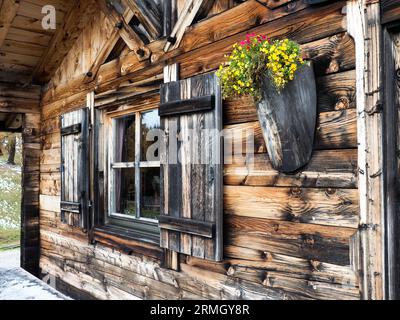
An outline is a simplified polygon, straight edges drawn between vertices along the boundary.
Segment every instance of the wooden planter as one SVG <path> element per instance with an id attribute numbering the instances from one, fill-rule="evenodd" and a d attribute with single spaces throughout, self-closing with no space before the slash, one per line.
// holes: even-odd
<path id="1" fill-rule="evenodd" d="M 262 87 L 262 100 L 256 104 L 260 124 L 270 159 L 274 168 L 281 172 L 287 173 L 294 172 L 308 163 L 312 154 L 316 121 L 317 109 L 316 83 L 312 65 L 304 65 L 296 72 L 294 80 L 289 82 L 279 94 L 266 77 Z"/>

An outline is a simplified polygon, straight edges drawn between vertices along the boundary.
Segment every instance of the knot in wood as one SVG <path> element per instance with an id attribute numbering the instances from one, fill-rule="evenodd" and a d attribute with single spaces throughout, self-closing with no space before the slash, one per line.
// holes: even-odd
<path id="1" fill-rule="evenodd" d="M 396 77 L 397 81 L 400 81 L 400 69 L 399 67 L 396 71 Z"/>
<path id="2" fill-rule="evenodd" d="M 261 258 L 265 261 L 269 260 L 272 256 L 271 255 L 269 252 L 265 251 L 261 253 Z"/>
<path id="3" fill-rule="evenodd" d="M 313 246 L 315 242 L 314 237 L 311 235 L 302 235 L 304 245 L 305 244 L 311 246 Z"/>
<path id="4" fill-rule="evenodd" d="M 136 52 L 139 56 L 143 57 L 145 55 L 145 51 L 144 50 L 140 48 L 140 50 L 139 48 Z"/>
<path id="5" fill-rule="evenodd" d="M 334 195 L 336 193 L 336 189 L 331 188 L 327 188 L 329 189 L 326 189 L 326 194 L 329 195 Z"/>
<path id="6" fill-rule="evenodd" d="M 122 29 L 123 25 L 124 24 L 120 21 L 121 22 L 117 22 L 115 25 L 116 28 L 120 30 Z"/>
<path id="7" fill-rule="evenodd" d="M 320 271 L 320 268 L 322 264 L 320 264 L 322 263 L 316 260 L 310 260 L 309 263 L 310 261 L 310 265 L 312 269 L 312 271 Z"/>
<path id="8" fill-rule="evenodd" d="M 302 192 L 301 188 L 297 187 L 293 188 L 291 188 L 291 194 L 297 196 L 301 194 Z"/>

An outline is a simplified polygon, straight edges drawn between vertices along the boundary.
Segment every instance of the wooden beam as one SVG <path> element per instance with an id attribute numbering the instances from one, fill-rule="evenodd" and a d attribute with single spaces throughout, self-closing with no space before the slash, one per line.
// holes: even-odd
<path id="1" fill-rule="evenodd" d="M 165 52 L 178 48 L 186 30 L 186 28 L 190 26 L 193 22 L 197 15 L 207 10 L 207 8 L 210 9 L 214 1 L 212 0 L 188 0 L 185 4 L 184 8 L 183 8 L 179 18 L 164 48 Z"/>
<path id="2" fill-rule="evenodd" d="M 115 8 L 106 0 L 97 0 L 98 5 L 103 12 L 109 19 L 118 31 L 121 38 L 125 41 L 128 46 L 136 55 L 139 61 L 147 60 L 150 56 L 150 50 L 146 47 L 144 43 L 138 34 L 129 26 L 129 22 L 133 16 L 133 12 L 129 13 L 129 18 L 117 12 Z"/>
<path id="3" fill-rule="evenodd" d="M 0 112 L 15 113 L 39 113 L 39 111 L 41 89 L 39 86 L 19 86 L 14 84 L 4 83 L 0 82 Z"/>
<path id="4" fill-rule="evenodd" d="M 381 77 L 381 48 L 382 30 L 380 18 L 380 3 L 366 0 L 352 0 L 347 2 L 347 14 L 348 32 L 355 39 L 356 53 L 356 80 L 358 148 L 360 222 L 358 236 L 360 240 L 358 253 L 360 261 L 359 266 L 360 286 L 363 299 L 370 299 L 379 300 L 385 298 L 384 282 L 385 278 L 384 238 L 385 234 L 383 180 L 383 141 L 382 137 L 383 121 L 381 103 L 382 98 Z"/>
<path id="5" fill-rule="evenodd" d="M 43 54 L 41 59 L 34 71 L 32 76 L 34 80 L 39 83 L 45 83 L 50 80 L 52 76 L 76 41 L 81 34 L 83 30 L 93 18 L 94 13 L 98 10 L 94 0 L 74 0 L 74 3 L 71 8 L 66 17 L 63 25 L 54 35 L 46 52 Z"/>
<path id="6" fill-rule="evenodd" d="M 159 9 L 157 14 L 147 8 L 145 1 L 131 0 L 122 0 L 130 9 L 138 19 L 143 26 L 152 38 L 151 40 L 156 40 L 160 36 L 162 31 L 162 27 Z"/>
<path id="7" fill-rule="evenodd" d="M 17 13 L 18 9 L 20 5 L 20 1 L 16 0 L 3 0 L 0 10 L 0 47 L 2 46 L 11 25 Z"/>

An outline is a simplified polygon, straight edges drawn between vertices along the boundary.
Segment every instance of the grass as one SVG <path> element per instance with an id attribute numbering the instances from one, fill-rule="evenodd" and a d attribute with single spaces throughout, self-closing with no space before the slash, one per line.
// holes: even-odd
<path id="1" fill-rule="evenodd" d="M 16 160 L 17 166 L 11 166 L 6 164 L 7 159 L 7 155 L 1 156 L 0 159 L 0 249 L 9 246 L 18 245 L 20 241 L 20 222 L 21 217 L 20 213 L 21 201 L 21 179 L 20 154 L 17 153 Z"/>

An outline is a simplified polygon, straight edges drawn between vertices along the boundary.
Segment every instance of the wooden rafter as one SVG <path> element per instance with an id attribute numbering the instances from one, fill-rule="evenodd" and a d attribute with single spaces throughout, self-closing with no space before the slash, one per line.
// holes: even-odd
<path id="1" fill-rule="evenodd" d="M 105 0 L 97 0 L 98 5 L 103 12 L 112 23 L 118 31 L 121 37 L 132 51 L 134 51 L 139 61 L 147 60 L 150 56 L 150 50 L 146 47 L 144 43 L 140 37 L 129 25 L 129 20 L 133 17 L 133 13 L 130 9 L 131 14 L 128 20 L 126 14 L 125 16 L 119 13 L 112 5 L 109 1 Z"/>
<path id="2" fill-rule="evenodd" d="M 185 4 L 184 8 L 183 8 L 179 18 L 164 48 L 165 52 L 175 49 L 179 46 L 182 39 L 184 35 L 186 28 L 191 25 L 194 20 L 199 14 L 204 12 L 208 10 L 213 6 L 214 0 L 188 0 Z"/>
<path id="3" fill-rule="evenodd" d="M 2 46 L 7 34 L 10 27 L 17 13 L 20 3 L 20 1 L 14 0 L 3 0 L 2 4 L 0 8 L 0 47 Z"/>
<path id="4" fill-rule="evenodd" d="M 93 17 L 93 15 L 97 9 L 94 0 L 74 0 L 72 7 L 66 17 L 63 25 L 54 35 L 48 48 L 33 72 L 33 79 L 40 83 L 44 83 L 48 81 L 61 63 L 64 58 L 75 43 L 82 31 Z"/>
<path id="5" fill-rule="evenodd" d="M 85 83 L 89 83 L 95 79 L 98 72 L 102 64 L 104 64 L 107 59 L 117 43 L 121 39 L 119 29 L 112 25 L 113 30 L 111 32 L 107 40 L 101 48 L 100 50 L 88 71 L 86 72 L 85 79 L 82 81 Z M 133 12 L 130 10 L 126 10 L 124 13 L 124 19 L 129 22 L 133 16 Z M 96 2 L 98 3 L 104 0 L 101 0 Z"/>
<path id="6" fill-rule="evenodd" d="M 154 13 L 158 8 L 155 6 L 154 10 L 149 10 L 147 6 L 145 5 L 144 1 L 132 0 L 123 0 L 127 7 L 128 7 L 132 10 L 134 14 L 152 38 L 151 40 L 156 40 L 160 35 L 162 31 L 162 26 L 160 16 L 160 12 Z"/>

